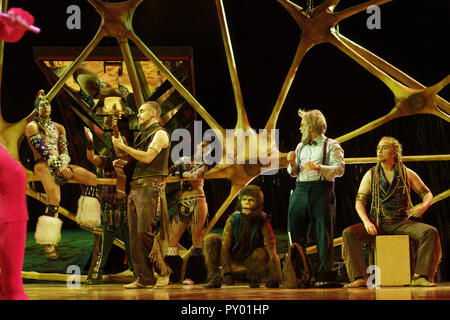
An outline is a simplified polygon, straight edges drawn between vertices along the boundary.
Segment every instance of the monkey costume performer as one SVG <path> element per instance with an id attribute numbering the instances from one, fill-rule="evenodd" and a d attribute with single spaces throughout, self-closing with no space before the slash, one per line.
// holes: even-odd
<path id="1" fill-rule="evenodd" d="M 250 185 L 242 189 L 239 195 L 239 199 L 236 211 L 228 218 L 223 232 L 222 239 L 217 234 L 211 234 L 206 237 L 204 241 L 204 245 L 205 261 L 207 266 L 209 282 L 203 286 L 206 288 L 220 288 L 222 283 L 222 278 L 220 274 L 220 264 L 222 265 L 224 275 L 223 280 L 225 284 L 230 285 L 234 284 L 232 272 L 232 265 L 242 265 L 249 271 L 248 276 L 250 284 L 250 288 L 258 288 L 265 272 L 269 270 L 269 280 L 265 285 L 269 288 L 274 288 L 278 287 L 281 280 L 281 276 L 280 263 L 276 251 L 276 246 L 274 234 L 267 214 L 262 211 L 264 203 L 263 193 L 259 187 L 254 185 Z"/>

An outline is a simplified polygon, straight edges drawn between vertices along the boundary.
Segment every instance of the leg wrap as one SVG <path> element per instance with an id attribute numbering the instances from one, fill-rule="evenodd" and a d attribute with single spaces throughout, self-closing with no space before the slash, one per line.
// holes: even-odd
<path id="1" fill-rule="evenodd" d="M 269 269 L 269 257 L 265 249 L 261 247 L 259 247 L 252 251 L 252 253 L 245 259 L 244 265 L 248 270 L 248 276 L 250 284 L 250 287 L 255 288 L 259 287 L 259 283 L 260 283 L 264 276 L 265 271 Z"/>
<path id="2" fill-rule="evenodd" d="M 166 263 L 170 268 L 172 270 L 172 274 L 170 276 L 170 281 L 174 283 L 179 283 L 181 280 L 181 273 L 183 261 L 181 257 L 178 255 L 168 255 L 163 258 Z"/>
<path id="3" fill-rule="evenodd" d="M 205 238 L 203 246 L 203 250 L 205 258 L 205 262 L 207 269 L 208 276 L 209 282 L 204 286 L 207 288 L 221 288 L 222 279 L 220 273 L 220 259 L 221 243 L 221 239 L 218 235 L 210 234 Z"/>
<path id="4" fill-rule="evenodd" d="M 96 186 L 86 186 L 85 190 L 78 200 L 78 207 L 76 219 L 77 223 L 81 226 L 91 228 L 99 226 L 101 222 L 101 218 L 100 211 L 101 207 L 99 202 L 96 196 Z"/>
<path id="5" fill-rule="evenodd" d="M 205 256 L 203 255 L 191 255 L 187 261 L 186 274 L 185 278 L 193 280 L 196 284 L 205 282 L 207 276 L 207 272 L 205 262 Z"/>
<path id="6" fill-rule="evenodd" d="M 36 227 L 35 234 L 36 243 L 43 244 L 58 245 L 61 238 L 62 221 L 57 217 L 58 213 L 58 206 L 51 206 L 51 205 L 47 207 L 45 214 L 39 217 Z"/>

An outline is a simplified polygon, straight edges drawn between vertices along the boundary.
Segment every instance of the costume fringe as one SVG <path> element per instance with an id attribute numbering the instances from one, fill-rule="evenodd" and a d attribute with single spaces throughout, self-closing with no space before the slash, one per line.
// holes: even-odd
<path id="1" fill-rule="evenodd" d="M 172 270 L 167 265 L 164 260 L 162 252 L 161 247 L 157 238 L 155 238 L 153 242 L 153 246 L 149 256 L 148 256 L 152 264 L 154 269 L 158 274 L 159 276 L 164 277 L 169 276 L 172 272 Z"/>
<path id="2" fill-rule="evenodd" d="M 101 222 L 101 217 L 100 213 L 101 207 L 99 202 L 97 198 L 86 196 L 81 196 L 78 202 L 78 208 L 76 218 L 76 222 L 81 226 L 89 227 L 90 228 L 99 226 Z"/>
<path id="3" fill-rule="evenodd" d="M 61 240 L 61 236 L 62 220 L 56 217 L 52 217 L 43 215 L 38 218 L 37 227 L 36 225 L 35 235 L 36 243 L 46 245 L 44 244 L 58 245 L 59 241 Z"/>

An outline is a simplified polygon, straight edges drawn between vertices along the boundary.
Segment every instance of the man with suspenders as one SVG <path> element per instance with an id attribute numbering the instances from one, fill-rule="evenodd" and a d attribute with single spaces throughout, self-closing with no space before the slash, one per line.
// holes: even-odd
<path id="1" fill-rule="evenodd" d="M 315 274 L 315 287 L 329 287 L 336 286 L 336 273 L 332 271 L 334 255 L 333 244 L 333 232 L 335 217 L 335 205 L 334 178 L 343 176 L 345 167 L 343 150 L 338 142 L 325 136 L 327 125 L 324 115 L 318 110 L 306 111 L 299 109 L 298 113 L 302 119 L 300 127 L 302 138 L 295 151 L 289 152 L 287 156 L 289 163 L 287 170 L 290 175 L 296 178 L 296 187 L 289 200 L 288 219 L 288 231 L 291 235 L 293 242 L 297 242 L 304 247 L 306 243 L 309 229 L 313 228 L 317 244 L 320 264 Z"/>

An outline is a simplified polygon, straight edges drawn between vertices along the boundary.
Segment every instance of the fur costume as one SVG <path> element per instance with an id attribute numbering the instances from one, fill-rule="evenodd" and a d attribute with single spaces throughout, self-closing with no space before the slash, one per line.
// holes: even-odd
<path id="1" fill-rule="evenodd" d="M 78 208 L 76 218 L 76 222 L 81 226 L 89 228 L 96 227 L 100 226 L 101 220 L 101 206 L 96 194 L 96 186 L 86 186 L 82 196 L 81 195 L 78 201 Z"/>
<path id="2" fill-rule="evenodd" d="M 233 284 L 232 271 L 232 265 L 237 265 L 244 266 L 248 271 L 248 279 L 252 288 L 258 287 L 266 272 L 269 271 L 269 280 L 266 285 L 268 287 L 278 287 L 281 280 L 281 271 L 279 259 L 276 252 L 275 239 L 271 225 L 266 213 L 262 212 L 263 204 L 263 194 L 259 187 L 251 185 L 243 189 L 239 195 L 239 201 L 236 210 L 227 220 L 223 233 L 222 238 L 215 234 L 210 234 L 205 238 L 204 243 L 205 262 L 208 270 L 208 276 L 209 282 L 204 286 L 207 288 L 220 288 L 222 283 L 222 278 L 220 274 L 220 264 L 223 267 L 224 277 L 223 281 L 227 284 Z M 247 195 L 256 199 L 256 205 L 250 214 L 243 214 L 241 205 L 242 197 Z"/>

